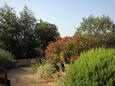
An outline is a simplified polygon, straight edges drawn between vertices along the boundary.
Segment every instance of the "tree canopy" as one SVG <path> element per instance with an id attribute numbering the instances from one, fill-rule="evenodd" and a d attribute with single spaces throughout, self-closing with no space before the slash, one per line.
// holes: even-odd
<path id="1" fill-rule="evenodd" d="M 44 21 L 40 20 L 41 21 L 37 23 L 35 28 L 35 35 L 36 35 L 37 39 L 41 40 L 41 44 L 44 44 L 44 45 L 42 45 L 42 48 L 45 49 L 48 44 L 50 41 L 54 41 L 61 36 L 60 35 L 59 33 L 58 30 L 55 24 L 51 24 L 47 22 L 44 22 Z M 45 44 L 44 43 L 45 43 Z"/>
<path id="2" fill-rule="evenodd" d="M 17 59 L 26 58 L 36 57 L 35 52 L 34 54 L 34 49 L 37 48 L 41 49 L 45 49 L 45 48 L 50 41 L 54 41 L 55 39 L 55 37 L 60 37 L 57 27 L 53 24 L 52 24 L 45 22 L 40 22 L 36 21 L 39 19 L 36 19 L 31 10 L 30 10 L 25 6 L 18 16 L 16 14 L 15 10 L 12 8 L 6 5 L 5 6 L 0 8 L 0 48 L 2 48 L 8 50 L 12 53 L 14 54 Z"/>
<path id="3" fill-rule="evenodd" d="M 80 24 L 80 25 L 77 29 L 76 33 L 80 33 L 94 35 L 103 34 L 104 33 L 115 32 L 115 23 L 111 20 L 112 19 L 107 16 L 102 15 L 104 16 L 99 16 L 95 17 L 92 15 L 87 18 L 83 18 L 83 20 Z"/>
<path id="4" fill-rule="evenodd" d="M 110 17 L 106 16 L 102 15 L 104 16 L 99 16 L 95 17 L 91 15 L 92 16 L 86 17 L 88 18 L 83 18 L 83 20 L 80 25 L 77 29 L 76 33 L 74 34 L 80 33 L 84 34 L 88 36 L 95 36 L 97 40 L 97 46 L 100 47 L 107 47 L 105 48 L 110 47 L 115 47 L 115 39 L 114 41 L 115 37 L 115 24 L 111 19 Z"/>

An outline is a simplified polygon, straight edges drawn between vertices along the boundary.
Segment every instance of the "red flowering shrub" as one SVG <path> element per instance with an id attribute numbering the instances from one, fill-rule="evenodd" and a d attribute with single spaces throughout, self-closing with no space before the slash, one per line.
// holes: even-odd
<path id="1" fill-rule="evenodd" d="M 81 52 L 89 49 L 93 47 L 95 47 L 96 40 L 95 39 L 95 38 L 84 36 L 80 34 L 76 35 L 72 37 L 67 37 L 58 39 L 56 42 L 53 42 L 48 45 L 46 50 L 45 51 L 45 59 L 50 61 L 53 62 L 57 62 L 55 63 L 60 62 L 69 62 L 74 60 L 78 57 Z"/>

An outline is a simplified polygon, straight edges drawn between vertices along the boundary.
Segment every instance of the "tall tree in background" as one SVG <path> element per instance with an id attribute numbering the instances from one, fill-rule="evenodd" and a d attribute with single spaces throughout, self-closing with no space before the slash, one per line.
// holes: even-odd
<path id="1" fill-rule="evenodd" d="M 93 17 L 95 16 L 90 16 L 87 18 L 83 18 L 83 20 L 80 25 L 77 29 L 76 33 L 74 34 L 81 33 L 86 35 L 95 36 L 97 40 L 97 46 L 102 47 L 115 47 L 115 23 L 107 16 L 106 16 L 102 15 L 104 16 Z"/>
<path id="2" fill-rule="evenodd" d="M 17 42 L 16 38 L 17 40 L 19 30 L 18 17 L 17 17 L 15 12 L 13 8 L 11 8 L 6 5 L 4 6 L 6 7 L 0 8 L 0 45 L 1 43 L 0 47 L 8 50 L 12 52 L 13 53 L 15 53 L 15 49 L 14 49 L 16 46 L 16 40 Z"/>
<path id="3" fill-rule="evenodd" d="M 91 15 L 92 16 L 90 16 L 87 18 L 83 18 L 83 21 L 79 24 L 81 25 L 77 28 L 77 32 L 75 33 L 80 33 L 94 35 L 103 34 L 104 33 L 115 32 L 115 25 L 111 19 L 107 16 L 103 16 L 105 15 L 101 16 L 95 17 Z"/>
<path id="4" fill-rule="evenodd" d="M 4 48 L 8 50 L 13 53 L 16 57 L 17 59 L 27 57 L 27 55 L 26 54 L 35 47 L 34 45 L 36 44 L 34 43 L 38 44 L 35 41 L 33 35 L 34 37 L 34 31 L 35 21 L 36 23 L 34 16 L 32 15 L 30 10 L 26 7 L 21 11 L 20 16 L 21 17 L 17 17 L 16 14 L 16 13 L 13 8 L 8 7 L 10 6 L 5 5 L 5 7 L 1 8 L 0 11 L 0 35 L 1 45 L 2 43 L 1 48 Z M 4 43 L 4 47 L 3 45 Z"/>
<path id="5" fill-rule="evenodd" d="M 35 31 L 35 32 L 37 39 L 41 40 L 41 44 L 43 44 L 41 46 L 43 50 L 46 48 L 49 42 L 54 41 L 58 38 L 60 37 L 60 35 L 57 28 L 55 24 L 50 24 L 52 23 L 45 22 L 41 20 L 40 21 L 40 22 L 36 24 Z"/>
<path id="6" fill-rule="evenodd" d="M 36 48 L 39 48 L 39 52 L 42 48 L 42 52 L 45 52 L 43 51 L 47 45 L 50 41 L 54 41 L 55 39 L 55 37 L 59 36 L 58 30 L 57 29 L 55 25 L 49 23 L 43 22 L 37 23 L 36 19 L 33 14 L 31 10 L 30 10 L 25 6 L 23 10 L 20 13 L 19 18 L 16 14 L 16 13 L 13 8 L 8 7 L 10 6 L 5 5 L 5 7 L 0 8 L 0 48 L 6 49 L 7 50 L 14 54 L 17 60 L 18 59 L 29 58 L 36 57 L 35 52 L 34 52 Z M 39 53 L 41 53 L 40 51 Z"/>
<path id="7" fill-rule="evenodd" d="M 22 54 L 21 54 L 23 58 L 32 57 L 32 54 L 34 56 L 32 53 L 34 49 L 34 48 L 38 47 L 39 44 L 38 43 L 36 39 L 35 38 L 34 29 L 37 21 L 36 20 L 31 10 L 30 10 L 25 6 L 21 12 L 20 13 L 19 21 L 20 29 L 20 37 L 19 35 L 20 39 L 20 44 L 22 44 L 18 46 L 19 48 L 19 46 L 22 47 L 22 51 L 21 49 Z"/>

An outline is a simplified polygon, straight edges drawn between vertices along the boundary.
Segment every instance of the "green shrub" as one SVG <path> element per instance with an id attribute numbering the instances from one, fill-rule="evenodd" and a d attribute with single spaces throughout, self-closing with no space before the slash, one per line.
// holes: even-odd
<path id="1" fill-rule="evenodd" d="M 54 64 L 48 63 L 43 64 L 45 65 L 40 65 L 37 70 L 37 77 L 40 78 L 46 78 L 51 76 L 51 74 L 53 74 L 56 70 L 56 68 Z"/>
<path id="2" fill-rule="evenodd" d="M 0 50 L 0 65 L 5 65 L 11 62 L 14 58 L 14 56 L 9 52 L 5 50 L 1 49 Z"/>
<path id="3" fill-rule="evenodd" d="M 81 54 L 79 59 L 74 62 L 76 63 L 70 64 L 70 65 L 67 69 L 66 73 L 64 77 L 64 78 L 61 83 L 63 84 L 59 85 L 60 86 L 112 86 L 112 82 L 114 78 L 115 80 L 115 49 L 108 49 L 100 48 L 98 49 L 93 49 L 87 52 L 88 53 L 83 53 Z"/>
<path id="4" fill-rule="evenodd" d="M 115 48 L 115 34 L 113 33 L 108 33 L 104 34 L 101 34 L 96 36 L 97 42 L 97 46 L 100 47 L 108 48 L 112 47 L 110 48 Z"/>

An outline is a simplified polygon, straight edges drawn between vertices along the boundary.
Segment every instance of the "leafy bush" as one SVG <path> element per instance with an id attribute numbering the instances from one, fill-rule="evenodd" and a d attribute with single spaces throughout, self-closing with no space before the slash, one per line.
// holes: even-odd
<path id="1" fill-rule="evenodd" d="M 56 68 L 54 64 L 48 63 L 43 64 L 45 65 L 40 65 L 37 70 L 37 77 L 39 78 L 43 78 L 50 77 L 52 73 L 53 74 L 56 70 Z"/>
<path id="2" fill-rule="evenodd" d="M 0 50 L 0 66 L 3 65 L 5 65 L 11 62 L 14 58 L 14 56 L 9 52 L 5 50 L 1 49 Z"/>
<path id="3" fill-rule="evenodd" d="M 113 48 L 114 47 L 115 49 L 115 34 L 113 33 L 108 33 L 104 34 L 101 34 L 96 36 L 97 42 L 97 46 L 99 47 L 103 47 L 108 48 L 109 47 Z"/>
<path id="4" fill-rule="evenodd" d="M 86 37 L 80 34 L 79 34 L 77 35 L 76 35 L 72 37 L 67 37 L 59 39 L 55 42 L 50 43 L 45 51 L 45 58 L 51 62 L 56 62 L 54 63 L 61 62 L 70 62 L 76 59 L 82 51 L 85 51 L 93 47 L 94 47 L 94 43 L 96 42 L 95 38 L 90 37 Z"/>
<path id="5" fill-rule="evenodd" d="M 115 80 L 115 49 L 108 49 L 100 48 L 98 49 L 93 49 L 87 52 L 88 53 L 83 53 L 81 54 L 79 59 L 74 63 L 69 66 L 66 72 L 66 75 L 65 75 L 61 85 L 58 86 L 112 86 L 112 82 L 114 78 Z"/>

